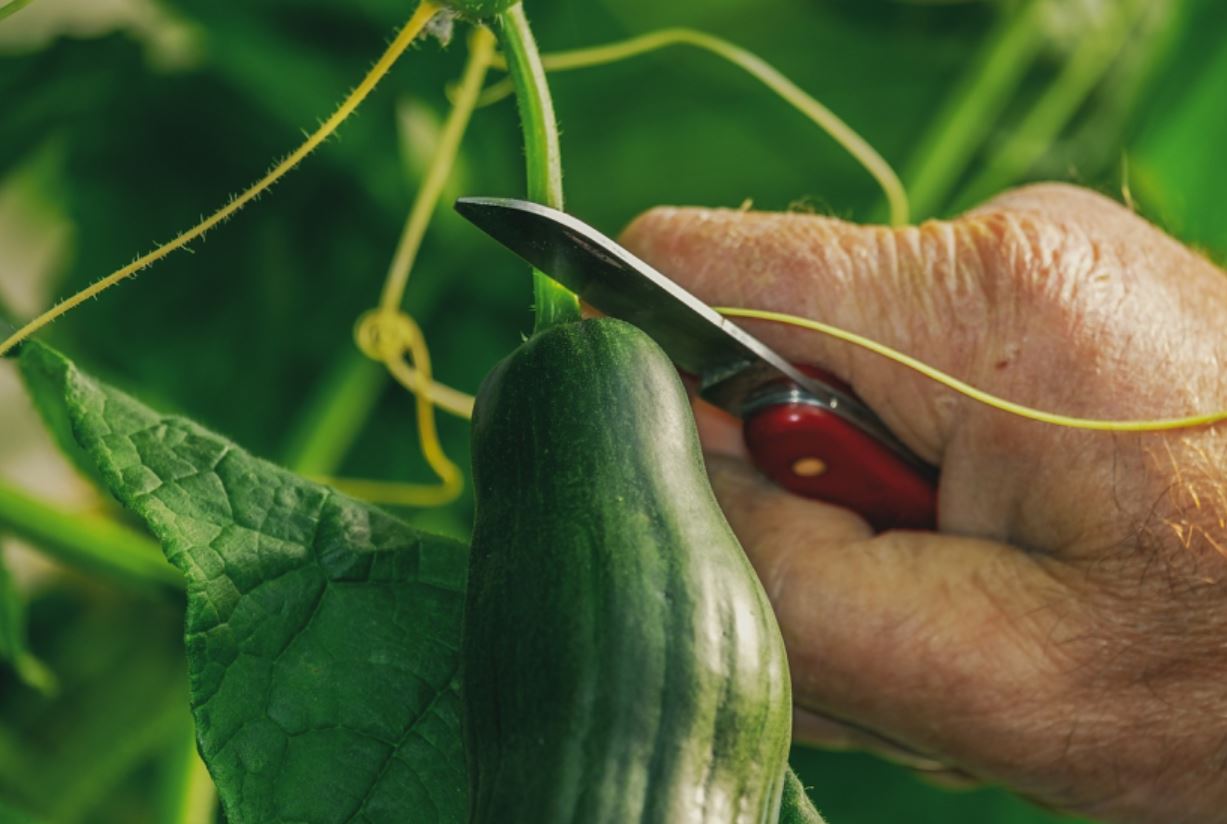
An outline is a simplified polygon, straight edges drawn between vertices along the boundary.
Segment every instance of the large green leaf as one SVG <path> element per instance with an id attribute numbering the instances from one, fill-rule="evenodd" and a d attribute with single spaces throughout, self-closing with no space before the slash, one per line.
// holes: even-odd
<path id="1" fill-rule="evenodd" d="M 34 343 L 21 354 L 26 377 L 57 386 L 71 430 L 114 494 L 145 520 L 188 580 L 187 641 L 191 696 L 202 751 L 232 822 L 460 821 L 466 808 L 464 762 L 459 732 L 458 649 L 467 558 L 463 545 L 419 533 L 380 511 L 303 480 L 244 451 L 186 419 L 159 415 L 118 391 L 92 380 L 56 351 Z"/>

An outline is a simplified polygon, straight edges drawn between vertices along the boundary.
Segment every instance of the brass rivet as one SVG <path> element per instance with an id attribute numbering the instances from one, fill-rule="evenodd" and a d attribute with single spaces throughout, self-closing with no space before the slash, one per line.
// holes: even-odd
<path id="1" fill-rule="evenodd" d="M 823 460 L 813 457 L 808 457 L 797 460 L 793 465 L 792 470 L 795 475 L 800 477 L 811 478 L 819 476 L 826 472 L 827 466 Z"/>

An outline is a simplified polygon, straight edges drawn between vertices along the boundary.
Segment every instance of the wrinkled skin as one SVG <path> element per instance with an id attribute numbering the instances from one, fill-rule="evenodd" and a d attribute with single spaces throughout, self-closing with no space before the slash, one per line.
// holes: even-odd
<path id="1" fill-rule="evenodd" d="M 705 406 L 698 409 L 716 492 L 772 599 L 787 641 L 798 708 L 797 735 L 814 743 L 871 748 L 948 777 L 1001 782 L 1042 803 L 1111 821 L 1173 824 L 1227 819 L 1227 425 L 1161 434 L 1104 434 L 1056 428 L 990 410 L 867 352 L 789 327 L 751 322 L 750 328 L 794 361 L 820 363 L 850 383 L 914 451 L 941 467 L 939 533 L 874 533 L 849 511 L 790 496 L 762 480 L 746 462 L 737 424 Z M 623 236 L 627 246 L 714 304 L 774 309 L 832 322 L 894 346 L 997 395 L 1043 409 L 1097 418 L 1154 418 L 1227 408 L 1227 279 L 1222 271 L 1113 201 L 1074 187 L 1041 184 L 1009 193 L 956 220 L 894 230 L 808 216 L 657 208 L 638 219 Z"/>

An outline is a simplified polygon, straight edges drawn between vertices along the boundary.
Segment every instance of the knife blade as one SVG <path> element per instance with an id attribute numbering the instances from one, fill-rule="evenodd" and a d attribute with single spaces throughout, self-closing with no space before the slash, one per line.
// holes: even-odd
<path id="1" fill-rule="evenodd" d="M 799 368 L 663 274 L 591 226 L 566 213 L 528 201 L 500 198 L 470 197 L 457 200 L 455 210 L 500 243 L 604 313 L 633 324 L 653 338 L 680 369 L 698 377 L 700 396 L 744 421 L 747 443 L 756 462 L 774 479 L 793 491 L 857 508 L 876 525 L 926 527 L 934 521 L 934 471 L 901 442 L 859 398 L 824 379 L 820 371 Z M 827 475 L 828 460 L 809 456 L 823 454 L 841 468 L 837 478 Z"/>

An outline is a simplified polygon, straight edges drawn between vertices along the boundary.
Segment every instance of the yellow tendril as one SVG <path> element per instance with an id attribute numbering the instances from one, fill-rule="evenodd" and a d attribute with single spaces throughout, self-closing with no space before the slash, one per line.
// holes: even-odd
<path id="1" fill-rule="evenodd" d="M 395 503 L 411 506 L 428 507 L 443 506 L 455 500 L 463 490 L 463 477 L 458 467 L 446 455 L 439 440 L 431 391 L 432 382 L 430 357 L 420 327 L 406 314 L 378 309 L 364 315 L 357 324 L 355 335 L 357 344 L 367 357 L 382 362 L 397 381 L 415 396 L 419 439 L 424 457 L 441 482 L 435 485 L 381 484 L 377 482 L 343 482 L 342 485 L 366 485 L 368 493 L 378 487 L 385 492 L 390 488 L 397 489 Z"/>
<path id="2" fill-rule="evenodd" d="M 380 304 L 385 311 L 393 311 L 401 304 L 414 262 L 428 227 L 454 166 L 461 142 L 471 119 L 482 84 L 494 60 L 495 37 L 487 28 L 481 27 L 474 30 L 469 43 L 469 59 L 452 101 L 453 108 L 445 125 L 425 177 L 406 222 L 388 273 Z"/>
<path id="3" fill-rule="evenodd" d="M 1184 417 L 1148 420 L 1115 420 L 1075 417 L 1039 410 L 1006 400 L 974 387 L 915 358 L 861 335 L 822 322 L 784 313 L 740 308 L 716 307 L 715 311 L 726 317 L 762 320 L 807 329 L 862 348 L 906 367 L 975 401 L 1001 411 L 1029 420 L 1072 429 L 1113 432 L 1158 432 L 1206 426 L 1227 420 L 1227 410 Z"/>
<path id="4" fill-rule="evenodd" d="M 0 344 L 1 357 L 24 340 L 86 301 L 202 237 L 209 231 L 227 220 L 272 186 L 327 140 L 370 94 L 399 58 L 411 45 L 441 8 L 430 0 L 422 0 L 411 18 L 365 77 L 329 118 L 294 151 L 251 187 L 193 228 L 184 232 L 172 240 L 58 304 L 50 310 L 31 321 Z"/>
<path id="5" fill-rule="evenodd" d="M 878 183 L 888 200 L 892 225 L 905 225 L 909 219 L 909 205 L 906 190 L 895 171 L 870 144 L 833 112 L 761 58 L 749 51 L 712 35 L 686 28 L 670 28 L 611 44 L 542 56 L 546 71 L 564 71 L 607 64 L 676 45 L 689 45 L 716 55 L 747 72 L 817 125 L 853 156 Z M 510 82 L 502 81 L 482 93 L 479 103 L 484 106 L 500 100 L 511 92 Z M 505 63 L 495 63 L 496 67 L 505 69 Z"/>
<path id="6" fill-rule="evenodd" d="M 419 438 L 423 455 L 441 482 L 437 485 L 426 486 L 376 481 L 339 479 L 332 482 L 339 488 L 364 499 L 386 504 L 416 507 L 439 507 L 455 501 L 463 491 L 463 477 L 458 467 L 448 458 L 438 437 L 435 415 L 436 406 L 461 418 L 472 418 L 473 397 L 432 380 L 429 349 L 417 323 L 400 308 L 413 266 L 433 214 L 445 188 L 494 55 L 495 37 L 485 28 L 477 28 L 470 40 L 468 62 L 424 181 L 415 198 L 391 264 L 378 308 L 362 316 L 355 329 L 355 340 L 360 350 L 368 357 L 384 365 L 397 382 L 416 397 Z"/>

